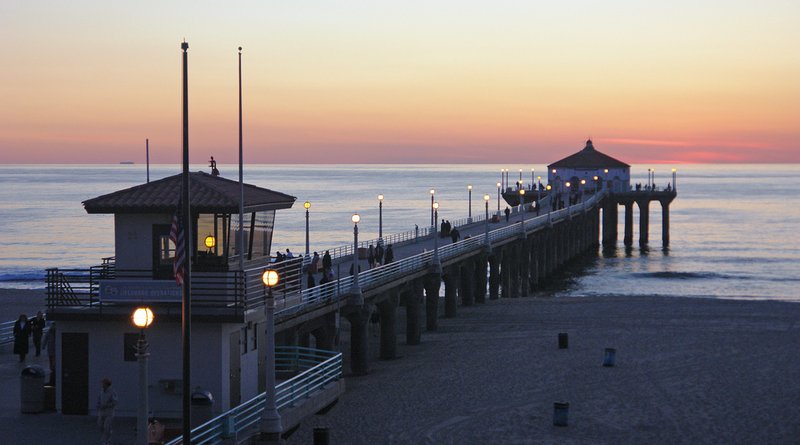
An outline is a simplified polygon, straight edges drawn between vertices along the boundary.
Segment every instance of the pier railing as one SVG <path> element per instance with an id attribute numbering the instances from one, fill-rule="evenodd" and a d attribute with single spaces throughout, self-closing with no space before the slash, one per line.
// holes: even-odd
<path id="1" fill-rule="evenodd" d="M 276 385 L 276 404 L 279 411 L 289 409 L 304 400 L 313 396 L 341 378 L 342 374 L 342 354 L 338 352 L 291 346 L 276 347 L 276 372 L 297 374 L 290 378 Z M 266 393 L 262 393 L 257 396 L 191 430 L 191 445 L 219 444 L 231 438 L 242 438 L 247 432 L 254 433 L 266 403 Z M 169 441 L 166 445 L 183 445 L 182 436 Z"/>
<path id="2" fill-rule="evenodd" d="M 537 230 L 546 225 L 559 222 L 594 206 L 605 196 L 605 191 L 592 196 L 585 201 L 559 210 L 539 215 L 489 232 L 490 244 L 522 236 L 522 234 Z M 434 251 L 430 250 L 419 254 L 368 270 L 359 274 L 359 288 L 368 289 L 429 268 L 433 263 Z M 303 290 L 298 298 L 290 304 L 276 308 L 276 316 L 287 316 L 315 305 L 335 303 L 341 296 L 350 295 L 353 283 L 353 276 L 347 276 L 326 284 Z M 475 251 L 485 246 L 485 234 L 480 234 L 460 241 L 439 247 L 439 257 L 442 262 Z"/>
<path id="3" fill-rule="evenodd" d="M 13 328 L 16 320 L 9 321 L 0 323 L 0 345 L 8 344 L 13 343 L 14 339 Z"/>

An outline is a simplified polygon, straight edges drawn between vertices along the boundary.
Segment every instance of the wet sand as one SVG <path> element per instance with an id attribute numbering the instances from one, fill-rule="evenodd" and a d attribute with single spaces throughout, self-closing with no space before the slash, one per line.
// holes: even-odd
<path id="1" fill-rule="evenodd" d="M 400 359 L 377 362 L 378 326 L 372 334 L 371 373 L 361 377 L 347 377 L 347 392 L 327 415 L 310 418 L 286 443 L 291 444 L 311 443 L 314 427 L 328 427 L 332 444 L 419 444 L 664 443 L 799 443 L 800 427 L 800 303 L 641 297 L 603 298 L 530 298 L 502 300 L 460 310 L 456 319 L 440 319 L 438 332 L 423 332 L 421 346 L 405 346 L 403 334 L 398 335 Z M 553 427 L 553 402 L 569 402 L 569 426 Z M 602 367 L 605 347 L 617 348 L 615 367 Z M 569 334 L 569 349 L 558 349 L 557 335 L 562 332 Z"/>

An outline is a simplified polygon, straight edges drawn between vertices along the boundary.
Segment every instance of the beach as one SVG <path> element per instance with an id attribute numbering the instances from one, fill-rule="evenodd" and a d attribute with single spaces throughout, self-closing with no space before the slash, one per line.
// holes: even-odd
<path id="1" fill-rule="evenodd" d="M 16 320 L 20 314 L 24 314 L 29 317 L 34 317 L 39 310 L 44 312 L 46 305 L 44 289 L 16 289 L 0 288 L 0 322 Z"/>
<path id="2" fill-rule="evenodd" d="M 530 298 L 500 300 L 459 310 L 457 318 L 440 320 L 438 332 L 424 332 L 420 346 L 407 346 L 399 334 L 399 359 L 377 362 L 377 325 L 374 329 L 371 371 L 367 376 L 347 377 L 347 392 L 327 414 L 307 419 L 287 444 L 311 443 L 314 427 L 328 428 L 332 444 L 414 444 L 667 443 L 798 443 L 800 436 L 800 357 L 797 346 L 800 342 L 800 305 L 793 303 L 646 296 L 642 297 Z M 553 402 L 569 402 L 568 427 L 553 427 Z M 602 367 L 605 348 L 616 348 L 615 367 Z M 569 334 L 569 348 L 558 349 L 558 333 Z"/>

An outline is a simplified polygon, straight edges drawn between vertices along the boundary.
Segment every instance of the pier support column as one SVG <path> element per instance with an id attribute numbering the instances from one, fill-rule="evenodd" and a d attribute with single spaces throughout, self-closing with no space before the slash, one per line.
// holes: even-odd
<path id="1" fill-rule="evenodd" d="M 436 331 L 438 326 L 438 317 L 439 291 L 442 279 L 441 273 L 429 273 L 424 279 L 424 285 L 426 305 L 426 329 L 429 331 Z"/>
<path id="2" fill-rule="evenodd" d="M 476 284 L 474 297 L 476 303 L 482 304 L 486 302 L 487 282 L 487 265 L 488 253 L 484 252 L 475 260 L 474 269 L 475 267 Z"/>
<path id="3" fill-rule="evenodd" d="M 512 296 L 511 287 L 512 275 L 513 251 L 510 246 L 504 246 L 502 251 L 501 278 L 502 276 L 501 282 L 502 298 L 511 298 Z"/>
<path id="4" fill-rule="evenodd" d="M 355 375 L 364 375 L 369 372 L 368 361 L 368 352 L 369 348 L 368 335 L 368 325 L 374 306 L 367 304 L 357 307 L 352 307 L 344 314 L 351 326 L 350 333 L 350 363 L 351 373 Z"/>
<path id="5" fill-rule="evenodd" d="M 521 240 L 521 245 L 519 251 L 519 269 L 518 267 L 520 278 L 520 297 L 528 297 L 530 294 L 530 254 L 531 256 L 530 247 L 530 241 L 528 237 L 526 237 Z"/>
<path id="6" fill-rule="evenodd" d="M 405 294 L 406 312 L 406 343 L 409 345 L 416 345 L 420 344 L 421 338 L 421 309 L 423 297 L 423 286 L 420 280 L 415 280 L 410 284 L 408 289 Z"/>
<path id="7" fill-rule="evenodd" d="M 649 200 L 645 199 L 646 200 L 637 201 L 639 208 L 640 213 L 639 228 L 639 246 L 646 246 L 649 241 Z"/>
<path id="8" fill-rule="evenodd" d="M 662 210 L 662 245 L 665 247 L 669 246 L 670 239 L 669 214 L 669 202 L 661 202 Z"/>
<path id="9" fill-rule="evenodd" d="M 391 296 L 376 305 L 380 315 L 380 354 L 379 356 L 381 360 L 390 360 L 396 358 L 397 340 L 397 331 L 396 327 L 397 309 L 399 301 L 398 290 L 390 290 Z"/>
<path id="10" fill-rule="evenodd" d="M 490 300 L 495 300 L 499 298 L 499 289 L 501 281 L 500 270 L 500 253 L 498 248 L 488 256 L 489 268 L 489 296 Z"/>
<path id="11" fill-rule="evenodd" d="M 336 326 L 336 319 L 337 315 L 336 312 L 331 312 L 322 317 L 324 318 L 322 326 L 312 331 L 312 334 L 315 339 L 315 344 L 318 349 L 331 350 L 335 350 L 336 335 L 337 331 Z"/>
<path id="12" fill-rule="evenodd" d="M 474 268 L 472 262 L 468 260 L 461 262 L 461 277 L 459 289 L 459 293 L 461 296 L 461 302 L 463 306 L 471 306 L 474 302 L 474 291 L 475 283 Z"/>
<path id="13" fill-rule="evenodd" d="M 443 279 L 445 286 L 445 318 L 452 318 L 456 316 L 457 308 L 457 297 L 458 287 L 460 283 L 460 268 L 456 265 L 454 266 L 448 266 L 444 271 Z"/>
<path id="14" fill-rule="evenodd" d="M 540 265 L 540 254 L 541 234 L 537 233 L 531 237 L 530 252 L 529 250 L 530 260 L 530 267 L 529 271 L 530 275 L 530 282 L 531 290 L 535 290 L 539 288 Z"/>
<path id="15" fill-rule="evenodd" d="M 612 197 L 606 197 L 603 209 L 603 218 L 602 223 L 603 229 L 602 242 L 604 247 L 613 247 L 616 243 L 618 239 L 617 227 L 618 221 L 618 207 L 615 201 Z"/>
<path id="16" fill-rule="evenodd" d="M 624 204 L 625 208 L 625 215 L 624 238 L 624 246 L 631 246 L 633 243 L 633 202 L 627 202 Z"/>

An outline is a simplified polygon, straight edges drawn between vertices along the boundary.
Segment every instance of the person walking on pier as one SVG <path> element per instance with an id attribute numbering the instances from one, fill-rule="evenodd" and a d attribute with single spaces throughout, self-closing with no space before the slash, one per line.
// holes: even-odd
<path id="1" fill-rule="evenodd" d="M 369 246 L 368 253 L 368 266 L 370 269 L 375 267 L 375 251 L 374 247 L 371 243 Z"/>
<path id="2" fill-rule="evenodd" d="M 383 247 L 383 243 L 379 242 L 377 245 L 375 254 L 376 258 L 376 262 L 377 266 L 379 266 L 383 264 L 383 260 L 385 252 Z"/>
<path id="3" fill-rule="evenodd" d="M 327 270 L 331 270 L 332 268 L 332 259 L 329 250 L 326 250 L 325 254 L 323 255 L 322 262 L 322 266 L 324 271 Z"/>
<path id="4" fill-rule="evenodd" d="M 510 216 L 510 208 L 507 206 L 504 211 L 505 216 L 506 220 L 506 222 L 509 222 Z"/>
<path id="5" fill-rule="evenodd" d="M 111 380 L 105 377 L 101 382 L 102 388 L 97 400 L 97 405 L 98 425 L 101 430 L 101 445 L 110 445 L 111 441 L 114 413 L 118 401 L 116 393 L 111 386 Z"/>
<path id="6" fill-rule="evenodd" d="M 390 243 L 387 247 L 385 254 L 385 259 L 384 264 L 389 264 L 393 261 L 394 257 L 392 246 Z"/>
<path id="7" fill-rule="evenodd" d="M 46 322 L 42 312 L 38 311 L 36 317 L 30 320 L 31 329 L 31 333 L 33 341 L 35 348 L 35 356 L 38 357 L 40 356 L 42 347 L 42 338 L 44 329 Z"/>
<path id="8" fill-rule="evenodd" d="M 15 323 L 13 328 L 14 344 L 13 353 L 19 355 L 19 362 L 24 362 L 29 349 L 29 341 L 28 339 L 31 334 L 31 325 L 26 315 L 25 314 L 21 314 Z"/>

